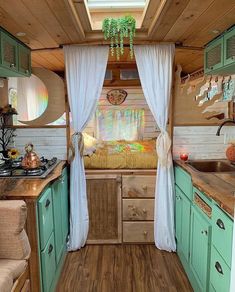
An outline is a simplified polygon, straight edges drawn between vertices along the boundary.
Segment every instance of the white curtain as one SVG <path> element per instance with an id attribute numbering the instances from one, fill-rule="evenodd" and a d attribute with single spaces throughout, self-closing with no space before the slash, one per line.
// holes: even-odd
<path id="1" fill-rule="evenodd" d="M 75 157 L 71 164 L 70 189 L 70 236 L 68 248 L 71 251 L 76 250 L 84 246 L 87 238 L 89 224 L 89 220 L 87 204 L 86 183 L 83 159 L 80 154 L 79 143 L 81 143 L 82 137 L 81 133 L 94 113 L 97 105 L 97 102 L 101 94 L 108 58 L 108 54 L 109 48 L 101 46 L 64 46 L 65 63 L 67 84 L 69 101 L 72 119 L 72 127 L 75 132 L 73 135 L 72 140 L 75 152 Z"/>
<path id="2" fill-rule="evenodd" d="M 173 168 L 171 152 L 171 141 L 167 131 L 167 125 L 169 104 L 171 92 L 172 74 L 172 70 L 175 48 L 173 44 L 167 45 L 156 45 L 134 46 L 135 54 L 138 70 L 140 77 L 141 83 L 146 100 L 161 132 L 157 140 L 157 146 L 158 162 L 155 201 L 154 236 L 156 246 L 160 249 L 168 251 L 175 251 L 176 247 L 174 229 L 174 183 Z"/>
<path id="3" fill-rule="evenodd" d="M 144 109 L 126 109 L 120 110 L 121 109 L 113 110 L 96 110 L 96 138 L 102 140 L 106 141 L 117 140 L 129 140 L 127 141 L 139 140 L 143 138 L 144 126 Z"/>

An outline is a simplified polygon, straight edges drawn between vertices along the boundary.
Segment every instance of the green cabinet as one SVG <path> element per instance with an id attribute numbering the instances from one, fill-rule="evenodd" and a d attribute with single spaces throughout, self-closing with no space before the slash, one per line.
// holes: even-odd
<path id="1" fill-rule="evenodd" d="M 175 219 L 176 231 L 177 247 L 178 251 L 182 251 L 181 252 L 187 261 L 188 261 L 189 253 L 189 249 L 190 229 L 190 212 L 191 204 L 189 200 L 180 189 L 176 186 L 176 204 Z"/>
<path id="2" fill-rule="evenodd" d="M 217 38 L 214 42 L 210 43 L 210 45 L 206 47 L 204 57 L 204 61 L 205 65 L 204 66 L 205 74 L 208 74 L 215 70 L 216 70 L 222 67 L 223 65 L 223 37 Z"/>
<path id="3" fill-rule="evenodd" d="M 235 28 L 224 35 L 224 55 L 223 53 L 224 59 L 224 65 L 234 65 L 235 63 Z"/>
<path id="4" fill-rule="evenodd" d="M 210 224 L 202 214 L 198 212 L 198 210 L 193 205 L 192 209 L 191 220 L 191 227 L 190 250 L 190 266 L 193 273 L 197 281 L 198 286 L 200 287 L 200 291 L 208 291 L 209 279 L 209 270 L 210 254 L 211 232 L 211 228 Z"/>
<path id="5" fill-rule="evenodd" d="M 26 76 L 27 77 L 31 75 L 31 51 L 28 47 L 18 40 L 12 35 L 0 27 L 0 77 L 22 77 Z"/>
<path id="6" fill-rule="evenodd" d="M 209 43 L 206 47 L 204 53 L 204 70 L 205 74 L 218 75 L 229 75 L 234 74 L 235 70 L 235 27 L 233 27 L 227 31 L 217 38 Z"/>
<path id="7" fill-rule="evenodd" d="M 37 222 L 38 232 L 39 259 L 41 272 L 41 292 L 50 292 L 54 291 L 55 284 L 62 266 L 62 265 L 66 251 L 67 238 L 68 232 L 68 184 L 67 167 L 62 171 L 62 175 L 51 184 L 46 189 L 41 195 L 37 203 L 37 210 L 38 218 Z"/>

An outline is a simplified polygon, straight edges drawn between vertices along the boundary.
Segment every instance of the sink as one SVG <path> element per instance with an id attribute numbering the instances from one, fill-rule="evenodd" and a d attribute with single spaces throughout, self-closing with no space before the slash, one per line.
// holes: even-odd
<path id="1" fill-rule="evenodd" d="M 189 165 L 196 170 L 202 172 L 234 172 L 235 170 L 235 166 L 232 165 L 227 162 L 223 161 L 218 161 L 214 160 L 210 161 L 203 160 L 205 161 L 189 161 L 188 164 Z"/>

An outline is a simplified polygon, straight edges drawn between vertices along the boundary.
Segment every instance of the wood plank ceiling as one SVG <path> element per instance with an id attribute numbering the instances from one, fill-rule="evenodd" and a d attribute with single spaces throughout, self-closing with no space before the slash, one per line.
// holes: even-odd
<path id="1" fill-rule="evenodd" d="M 64 62 L 63 53 L 59 45 L 68 44 L 91 43 L 104 43 L 102 32 L 97 27 L 97 22 L 100 26 L 100 16 L 93 13 L 89 13 L 85 0 L 12 0 L 10 1 L 0 0 L 0 25 L 14 35 L 20 32 L 26 32 L 25 36 L 19 38 L 34 50 L 38 50 L 32 53 L 32 62 L 33 66 L 44 67 L 54 71 L 64 71 Z M 137 31 L 135 42 L 140 43 L 155 41 L 173 42 L 187 46 L 191 46 L 201 48 L 201 50 L 193 50 L 177 49 L 176 54 L 176 61 L 182 65 L 184 73 L 190 73 L 203 67 L 203 48 L 205 44 L 230 27 L 235 24 L 235 0 L 148 0 L 149 4 L 141 15 L 141 27 Z M 49 48 L 58 48 L 55 50 L 45 50 Z"/>

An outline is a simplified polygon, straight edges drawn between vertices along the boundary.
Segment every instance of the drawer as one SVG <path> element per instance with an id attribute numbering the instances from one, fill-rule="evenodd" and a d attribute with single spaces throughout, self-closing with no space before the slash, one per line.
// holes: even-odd
<path id="1" fill-rule="evenodd" d="M 123 220 L 142 220 L 140 221 L 147 220 L 154 220 L 154 199 L 123 199 Z"/>
<path id="2" fill-rule="evenodd" d="M 123 197 L 147 197 L 154 198 L 155 196 L 156 175 L 150 175 L 149 176 L 145 175 L 125 175 L 123 176 L 122 177 L 122 185 Z"/>
<path id="3" fill-rule="evenodd" d="M 42 277 L 43 287 L 43 291 L 46 292 L 50 291 L 50 287 L 54 278 L 56 269 L 55 249 L 54 240 L 54 233 L 52 233 L 47 243 L 45 248 L 41 253 L 41 267 Z"/>
<path id="4" fill-rule="evenodd" d="M 153 243 L 154 241 L 154 222 L 123 222 L 123 242 L 135 243 Z"/>
<path id="5" fill-rule="evenodd" d="M 229 267 L 231 267 L 232 249 L 233 226 L 233 222 L 218 206 L 214 205 L 212 209 L 212 241 L 217 250 L 223 258 Z"/>
<path id="6" fill-rule="evenodd" d="M 43 250 L 53 230 L 53 214 L 52 197 L 51 188 L 48 188 L 41 197 L 38 202 L 38 219 L 39 223 L 40 241 L 41 250 Z"/>
<path id="7" fill-rule="evenodd" d="M 175 167 L 175 182 L 176 184 L 190 200 L 192 200 L 193 194 L 193 189 L 192 185 L 191 176 L 180 167 L 176 166 L 178 167 Z"/>
<path id="8" fill-rule="evenodd" d="M 223 259 L 217 251 L 214 246 L 212 246 L 211 255 L 210 277 L 210 280 L 211 284 L 215 291 L 218 291 L 229 292 L 230 284 L 230 274 L 231 272 L 229 268 Z"/>

